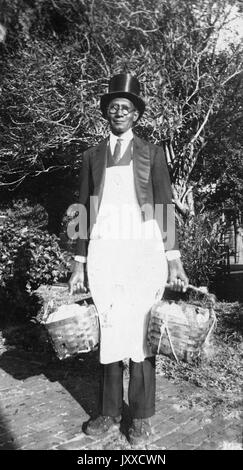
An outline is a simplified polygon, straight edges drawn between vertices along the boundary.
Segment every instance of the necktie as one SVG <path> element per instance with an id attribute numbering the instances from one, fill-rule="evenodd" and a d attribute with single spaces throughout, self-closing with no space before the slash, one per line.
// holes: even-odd
<path id="1" fill-rule="evenodd" d="M 118 138 L 116 143 L 114 151 L 113 156 L 114 163 L 116 163 L 120 160 L 121 156 L 121 149 L 122 139 Z"/>

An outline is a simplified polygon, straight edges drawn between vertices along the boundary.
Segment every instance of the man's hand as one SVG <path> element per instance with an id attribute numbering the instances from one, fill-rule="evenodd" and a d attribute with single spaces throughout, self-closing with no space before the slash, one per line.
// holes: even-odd
<path id="1" fill-rule="evenodd" d="M 74 265 L 73 272 L 70 278 L 68 283 L 69 285 L 69 291 L 71 295 L 75 293 L 82 292 L 86 292 L 86 288 L 84 286 L 84 264 L 76 261 L 75 260 Z"/>
<path id="2" fill-rule="evenodd" d="M 189 281 L 184 270 L 183 265 L 180 258 L 168 261 L 168 283 L 169 283 L 172 290 L 180 292 L 180 291 L 185 292 L 186 292 L 188 285 Z"/>

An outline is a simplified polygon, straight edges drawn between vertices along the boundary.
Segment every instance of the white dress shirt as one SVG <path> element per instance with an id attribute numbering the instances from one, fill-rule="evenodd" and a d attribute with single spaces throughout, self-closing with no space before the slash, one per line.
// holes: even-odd
<path id="1" fill-rule="evenodd" d="M 118 138 L 121 140 L 121 154 L 120 159 L 123 156 L 129 144 L 133 138 L 133 134 L 132 129 L 130 129 L 127 131 L 119 136 L 117 136 L 111 132 L 110 135 L 109 140 L 110 142 L 109 143 L 112 156 L 113 155 Z"/>

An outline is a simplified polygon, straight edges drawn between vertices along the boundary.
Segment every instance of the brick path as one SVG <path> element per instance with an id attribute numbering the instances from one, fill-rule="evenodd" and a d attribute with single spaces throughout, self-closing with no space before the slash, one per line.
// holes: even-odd
<path id="1" fill-rule="evenodd" d="M 46 450 L 57 449 L 77 450 L 132 449 L 124 435 L 114 434 L 109 433 L 100 439 L 96 439 L 86 436 L 82 431 L 82 425 L 95 412 L 98 366 L 96 357 L 60 362 L 49 356 L 38 355 L 14 348 L 3 352 L 0 356 L 0 450 L 7 449 Z M 185 382 L 179 385 L 158 375 L 157 380 L 157 414 L 151 419 L 154 431 L 147 449 L 172 450 L 216 449 L 225 450 L 242 450 L 240 414 L 237 410 L 222 414 L 208 410 L 199 406 L 190 407 L 188 398 L 195 394 L 208 392 Z M 125 408 L 125 425 L 129 418 Z"/>

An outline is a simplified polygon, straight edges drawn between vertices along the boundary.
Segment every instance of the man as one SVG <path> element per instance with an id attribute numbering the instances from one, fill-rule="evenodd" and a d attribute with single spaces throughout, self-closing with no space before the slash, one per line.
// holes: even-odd
<path id="1" fill-rule="evenodd" d="M 146 341 L 146 336 L 150 310 L 159 291 L 161 296 L 167 279 L 174 290 L 187 290 L 188 280 L 181 262 L 176 234 L 170 181 L 164 154 L 162 149 L 139 138 L 131 131 L 144 112 L 145 104 L 140 95 L 140 85 L 136 77 L 129 74 L 117 74 L 110 80 L 109 92 L 102 96 L 100 105 L 104 118 L 108 120 L 111 131 L 109 137 L 93 148 L 84 152 L 81 172 L 80 203 L 87 210 L 88 224 L 87 237 L 83 235 L 78 239 L 73 273 L 70 279 L 70 293 L 84 288 L 84 263 L 88 263 L 88 277 L 91 294 L 99 314 L 101 335 L 100 342 L 100 361 L 102 365 L 102 381 L 100 393 L 100 413 L 98 418 L 89 420 L 86 430 L 87 434 L 97 436 L 119 427 L 122 413 L 123 395 L 123 360 L 129 358 L 129 379 L 128 398 L 132 421 L 128 434 L 130 443 L 134 445 L 145 444 L 151 433 L 150 417 L 155 413 L 155 360 Z M 168 226 L 164 232 L 164 225 Z"/>

